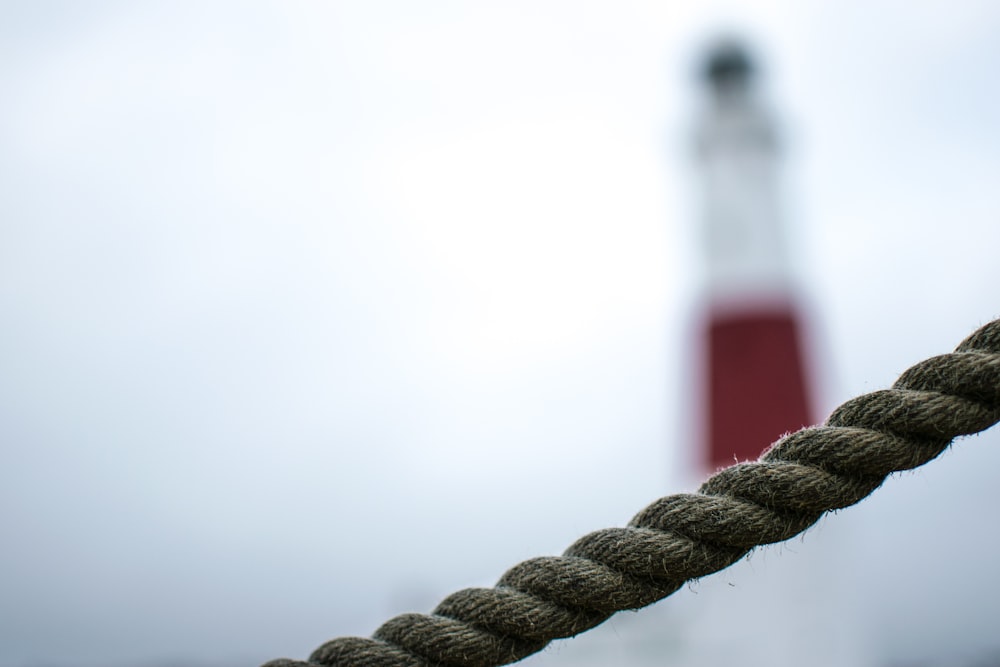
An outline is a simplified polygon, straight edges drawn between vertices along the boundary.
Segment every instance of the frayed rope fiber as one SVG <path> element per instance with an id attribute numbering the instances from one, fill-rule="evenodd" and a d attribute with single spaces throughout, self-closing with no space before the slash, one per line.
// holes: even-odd
<path id="1" fill-rule="evenodd" d="M 927 359 L 906 370 L 892 388 L 853 398 L 836 409 L 824 425 L 800 430 L 779 440 L 755 462 L 738 464 L 715 473 L 695 494 L 678 494 L 661 498 L 638 513 L 626 527 L 600 530 L 581 537 L 561 556 L 530 559 L 509 569 L 494 588 L 463 589 L 445 598 L 430 615 L 407 613 L 388 620 L 370 638 L 342 637 L 321 645 L 306 662 L 283 659 L 270 661 L 263 667 L 492 667 L 516 662 L 544 648 L 551 640 L 572 636 L 599 625 L 617 611 L 644 607 L 673 593 L 687 581 L 721 570 L 742 558 L 754 547 L 790 539 L 816 522 L 826 512 L 853 505 L 874 491 L 890 473 L 915 468 L 937 457 L 955 437 L 983 431 L 1000 420 L 1000 323 L 999 319 L 974 332 L 952 353 Z"/>

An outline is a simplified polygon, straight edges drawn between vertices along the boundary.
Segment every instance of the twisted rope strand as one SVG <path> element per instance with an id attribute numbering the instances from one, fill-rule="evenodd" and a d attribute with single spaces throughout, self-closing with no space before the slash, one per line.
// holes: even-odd
<path id="1" fill-rule="evenodd" d="M 494 667 L 515 662 L 544 648 L 552 639 L 570 637 L 600 624 L 617 611 L 641 608 L 669 595 L 688 581 L 721 570 L 742 558 L 754 547 L 790 539 L 813 524 L 826 512 L 855 504 L 879 487 L 889 474 L 921 466 L 939 455 L 958 436 L 979 432 L 1000 421 L 1000 323 L 999 319 L 974 332 L 952 353 L 927 359 L 906 370 L 891 389 L 859 396 L 838 407 L 823 426 L 807 428 L 781 438 L 755 462 L 734 465 L 711 476 L 695 494 L 678 494 L 661 498 L 638 513 L 626 527 L 600 530 L 581 537 L 560 557 L 533 558 L 509 569 L 494 588 L 465 589 L 446 597 L 430 615 L 404 614 L 386 621 L 370 639 L 351 637 L 333 639 L 317 649 L 306 662 L 281 659 L 268 662 L 265 667 Z"/>

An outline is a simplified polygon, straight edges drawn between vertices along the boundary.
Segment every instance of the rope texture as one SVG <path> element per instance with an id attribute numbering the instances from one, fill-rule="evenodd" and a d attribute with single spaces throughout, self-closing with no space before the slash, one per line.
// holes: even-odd
<path id="1" fill-rule="evenodd" d="M 283 659 L 270 661 L 263 667 L 493 667 L 515 662 L 544 648 L 553 639 L 569 637 L 599 625 L 617 611 L 644 607 L 671 594 L 687 582 L 725 568 L 745 556 L 754 547 L 790 539 L 812 525 L 826 512 L 855 504 L 879 487 L 890 473 L 915 468 L 937 457 L 955 437 L 979 432 L 1000 421 L 1000 319 L 972 333 L 953 353 L 930 358 L 906 370 L 892 388 L 851 399 L 835 410 L 824 425 L 800 430 L 779 440 L 755 462 L 736 464 L 711 476 L 696 493 L 662 497 L 638 513 L 626 527 L 600 530 L 581 537 L 559 557 L 540 557 L 517 564 L 502 576 L 495 588 L 464 589 L 445 598 L 430 615 L 407 613 L 388 620 L 370 638 L 342 637 L 321 645 L 306 662 Z"/>

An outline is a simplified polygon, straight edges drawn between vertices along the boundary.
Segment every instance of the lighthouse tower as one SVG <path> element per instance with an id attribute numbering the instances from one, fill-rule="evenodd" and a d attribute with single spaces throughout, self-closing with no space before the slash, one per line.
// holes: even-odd
<path id="1" fill-rule="evenodd" d="M 702 462 L 707 473 L 740 461 L 756 459 L 764 448 L 783 434 L 813 423 L 812 399 L 802 343 L 801 316 L 795 301 L 778 188 L 779 140 L 775 124 L 758 97 L 755 66 L 746 51 L 736 43 L 724 43 L 712 50 L 703 68 L 706 104 L 696 136 L 696 154 L 701 186 L 701 226 L 706 266 L 703 335 L 705 349 L 704 446 Z"/>
<path id="2" fill-rule="evenodd" d="M 755 458 L 781 435 L 816 422 L 804 315 L 791 268 L 779 180 L 781 147 L 777 125 L 761 97 L 756 66 L 746 49 L 732 41 L 709 50 L 702 69 L 704 103 L 695 135 L 704 274 L 700 319 L 700 435 L 696 454 L 699 480 L 720 468 Z M 679 652 L 689 666 L 716 667 L 738 663 L 788 667 L 806 664 L 821 667 L 870 665 L 851 611 L 857 608 L 850 586 L 845 586 L 844 550 L 852 536 L 838 526 L 824 526 L 792 544 L 772 547 L 699 583 L 696 594 L 685 600 L 686 625 L 678 637 Z"/>
<path id="3" fill-rule="evenodd" d="M 697 470 L 684 470 L 682 483 L 703 482 L 708 473 L 739 460 L 756 459 L 761 451 L 784 433 L 814 423 L 805 331 L 789 260 L 779 186 L 780 146 L 776 124 L 759 97 L 755 66 L 747 51 L 735 43 L 723 43 L 708 52 L 702 71 L 704 103 L 696 128 L 697 172 L 701 198 L 697 226 L 701 231 L 704 287 L 700 299 L 698 374 L 703 391 L 695 400 L 702 423 L 695 447 L 684 458 L 697 458 Z M 855 624 L 853 593 L 842 556 L 849 537 L 835 525 L 810 532 L 808 543 L 771 547 L 716 574 L 708 576 L 635 615 L 619 614 L 607 623 L 566 644 L 531 659 L 539 665 L 590 665 L 724 667 L 736 664 L 775 667 L 872 667 Z"/>

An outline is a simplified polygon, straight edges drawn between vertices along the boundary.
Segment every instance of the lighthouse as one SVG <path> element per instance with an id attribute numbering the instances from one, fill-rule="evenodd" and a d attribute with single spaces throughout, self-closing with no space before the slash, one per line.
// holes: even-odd
<path id="1" fill-rule="evenodd" d="M 691 228 L 700 232 L 701 291 L 698 295 L 696 383 L 701 389 L 689 397 L 700 422 L 690 451 L 677 453 L 693 465 L 683 465 L 683 483 L 701 483 L 709 473 L 738 461 L 754 459 L 783 433 L 814 423 L 814 388 L 808 355 L 807 328 L 791 261 L 780 188 L 781 144 L 777 123 L 762 98 L 758 69 L 748 50 L 735 42 L 720 42 L 707 51 L 698 74 L 702 103 L 694 126 L 695 178 L 700 200 Z M 620 615 L 572 642 L 532 659 L 539 665 L 625 665 L 633 667 L 673 664 L 700 667 L 726 667 L 737 664 L 777 667 L 872 667 L 857 621 L 855 591 L 845 578 L 844 556 L 853 539 L 848 530 L 833 524 L 811 532 L 808 541 L 762 549 L 755 556 L 698 581 L 637 615 Z"/>
<path id="2" fill-rule="evenodd" d="M 800 311 L 791 274 L 779 185 L 780 137 L 774 120 L 759 96 L 756 66 L 746 49 L 734 42 L 721 43 L 709 53 L 702 70 L 705 100 L 695 138 L 704 267 L 704 287 L 701 341 L 703 346 L 703 473 L 742 461 L 756 459 L 767 446 L 783 434 L 814 423 Z"/>
<path id="3" fill-rule="evenodd" d="M 688 454 L 699 480 L 721 468 L 756 458 L 783 434 L 816 423 L 815 383 L 810 362 L 806 313 L 792 267 L 781 184 L 782 143 L 779 127 L 763 96 L 758 66 L 747 48 L 734 41 L 723 41 L 708 50 L 699 71 L 702 102 L 695 129 L 695 175 L 698 188 L 698 218 L 691 223 L 700 232 L 701 290 L 696 324 L 700 355 L 696 363 L 700 387 L 696 449 Z M 682 618 L 686 624 L 678 636 L 678 652 L 687 664 L 712 667 L 741 663 L 788 667 L 805 664 L 821 667 L 870 665 L 851 611 L 857 608 L 852 589 L 841 580 L 845 550 L 853 538 L 845 528 L 831 526 L 810 533 L 807 543 L 777 546 L 698 583 L 697 594 L 687 597 Z"/>

